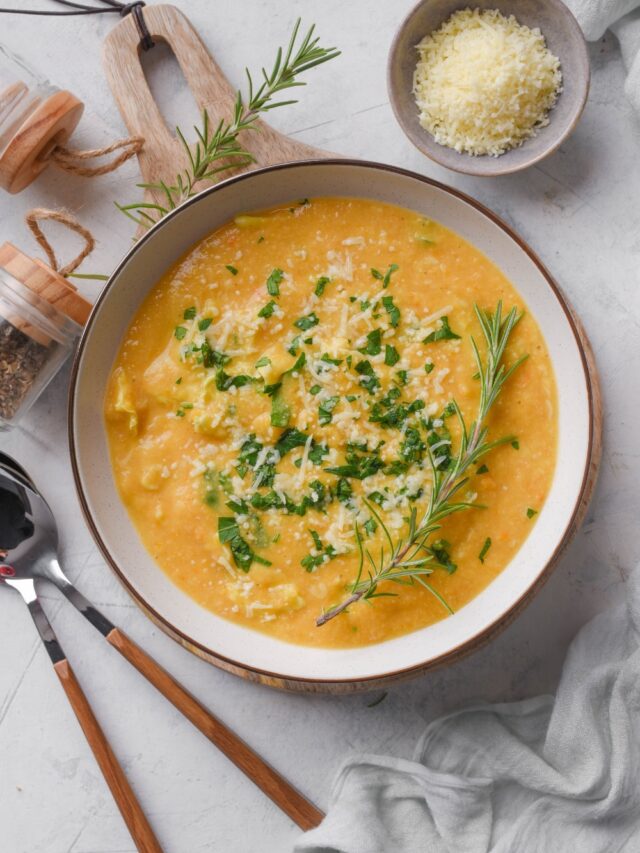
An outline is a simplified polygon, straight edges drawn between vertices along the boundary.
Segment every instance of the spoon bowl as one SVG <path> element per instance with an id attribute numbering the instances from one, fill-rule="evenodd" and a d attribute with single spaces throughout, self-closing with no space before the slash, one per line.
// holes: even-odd
<path id="1" fill-rule="evenodd" d="M 0 553 L 4 554 L 5 570 L 0 572 L 4 578 L 27 579 L 46 578 L 57 584 L 67 582 L 57 559 L 58 534 L 57 527 L 52 511 L 26 474 L 22 476 L 3 464 L 0 469 Z M 13 570 L 10 575 L 6 568 Z"/>

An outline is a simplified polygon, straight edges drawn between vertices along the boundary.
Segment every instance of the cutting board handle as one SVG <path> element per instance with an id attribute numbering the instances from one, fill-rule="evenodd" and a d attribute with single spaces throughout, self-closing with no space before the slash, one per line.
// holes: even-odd
<path id="1" fill-rule="evenodd" d="M 173 131 L 169 129 L 148 85 L 140 59 L 139 35 L 133 16 L 129 15 L 121 20 L 106 37 L 103 52 L 103 61 L 108 82 L 130 134 L 144 137 L 145 144 L 138 157 L 144 182 L 173 181 L 176 175 L 187 163 L 186 153 Z M 236 93 L 185 15 L 173 5 L 145 6 L 143 12 L 146 25 L 154 41 L 167 43 L 174 53 L 197 105 L 202 110 L 206 109 L 213 125 L 220 119 L 228 120 L 233 114 Z M 259 132 L 242 133 L 241 142 L 255 157 L 255 163 L 236 169 L 235 173 L 258 167 L 297 160 L 331 156 L 325 152 L 295 141 L 277 132 L 262 121 L 257 121 Z M 223 173 L 228 176 L 232 171 Z"/>

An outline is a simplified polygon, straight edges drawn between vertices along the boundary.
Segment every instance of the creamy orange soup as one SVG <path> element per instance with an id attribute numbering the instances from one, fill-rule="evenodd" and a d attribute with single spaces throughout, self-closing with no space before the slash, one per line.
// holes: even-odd
<path id="1" fill-rule="evenodd" d="M 375 201 L 344 198 L 317 198 L 234 219 L 190 250 L 153 288 L 128 328 L 113 369 L 104 406 L 115 481 L 144 545 L 172 580 L 203 606 L 225 618 L 296 644 L 350 648 L 382 641 L 434 623 L 464 606 L 505 568 L 531 531 L 548 493 L 554 469 L 557 427 L 553 369 L 540 331 L 514 287 L 483 254 L 452 231 L 412 211 Z M 433 480 L 431 461 L 445 474 L 459 446 L 460 432 L 451 402 L 455 400 L 469 424 L 474 420 L 480 390 L 470 337 L 486 352 L 473 304 L 492 312 L 502 300 L 504 316 L 514 306 L 524 314 L 511 335 L 504 357 L 507 366 L 526 353 L 528 358 L 509 379 L 488 417 L 489 439 L 510 438 L 473 465 L 459 499 L 479 505 L 447 518 L 419 552 L 431 573 L 408 585 L 381 583 L 377 591 L 396 595 L 359 602 L 318 628 L 316 618 L 348 597 L 361 560 L 357 537 L 376 560 L 389 558 L 384 523 L 394 544 L 404 539 L 413 507 L 419 519 L 427 506 Z"/>

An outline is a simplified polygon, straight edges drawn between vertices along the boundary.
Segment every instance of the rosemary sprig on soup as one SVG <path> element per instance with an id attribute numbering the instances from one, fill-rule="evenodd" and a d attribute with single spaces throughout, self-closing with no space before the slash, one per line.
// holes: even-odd
<path id="1" fill-rule="evenodd" d="M 456 414 L 459 436 L 457 453 L 452 455 L 452 439 L 442 438 L 432 423 L 419 416 L 416 436 L 411 443 L 413 458 L 421 465 L 426 454 L 431 473 L 426 506 L 418 522 L 418 506 L 411 506 L 405 534 L 395 540 L 380 514 L 368 501 L 364 502 L 387 538 L 388 551 L 382 543 L 378 559 L 370 547 L 364 547 L 357 520 L 354 526 L 359 555 L 358 572 L 348 597 L 318 618 L 316 623 L 319 627 L 344 612 L 353 604 L 392 594 L 379 588 L 389 583 L 402 584 L 418 582 L 438 598 L 450 614 L 453 610 L 425 579 L 433 573 L 435 563 L 450 571 L 452 566 L 447 548 L 430 542 L 434 533 L 440 530 L 442 521 L 449 516 L 478 506 L 474 499 L 460 499 L 459 495 L 469 483 L 469 469 L 493 449 L 514 440 L 512 435 L 489 441 L 486 423 L 490 411 L 508 378 L 528 357 L 522 354 L 508 369 L 502 360 L 512 331 L 519 318 L 514 307 L 503 321 L 500 301 L 493 315 L 474 306 L 487 349 L 486 361 L 482 360 L 476 341 L 471 338 L 480 385 L 480 398 L 476 418 L 469 428 L 457 402 L 452 400 L 448 408 Z M 492 541 L 488 537 L 478 557 L 483 562 Z M 457 337 L 441 322 L 441 330 L 446 328 L 449 333 L 445 338 Z M 437 340 L 438 331 L 424 340 Z"/>
<path id="2" fill-rule="evenodd" d="M 271 210 L 239 215 L 192 249 L 153 289 L 130 326 L 113 369 L 105 409 L 114 472 L 122 498 L 147 548 L 173 581 L 216 614 L 291 642 L 320 646 L 360 646 L 424 627 L 463 607 L 500 573 L 517 552 L 542 512 L 555 465 L 556 417 L 554 376 L 541 334 L 514 287 L 483 254 L 431 218 L 385 203 L 351 198 L 303 198 Z"/>

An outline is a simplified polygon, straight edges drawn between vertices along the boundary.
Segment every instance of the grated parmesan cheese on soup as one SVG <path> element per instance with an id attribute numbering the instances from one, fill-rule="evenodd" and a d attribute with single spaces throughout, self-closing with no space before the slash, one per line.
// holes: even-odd
<path id="1" fill-rule="evenodd" d="M 414 94 L 420 113 L 420 123 L 439 144 L 473 155 L 499 155 L 519 145 L 549 123 L 548 114 L 561 91 L 562 78 L 559 59 L 550 52 L 539 29 L 520 25 L 514 16 L 506 18 L 498 10 L 466 9 L 454 13 L 440 28 L 423 39 L 417 46 L 419 58 L 414 75 Z"/>

